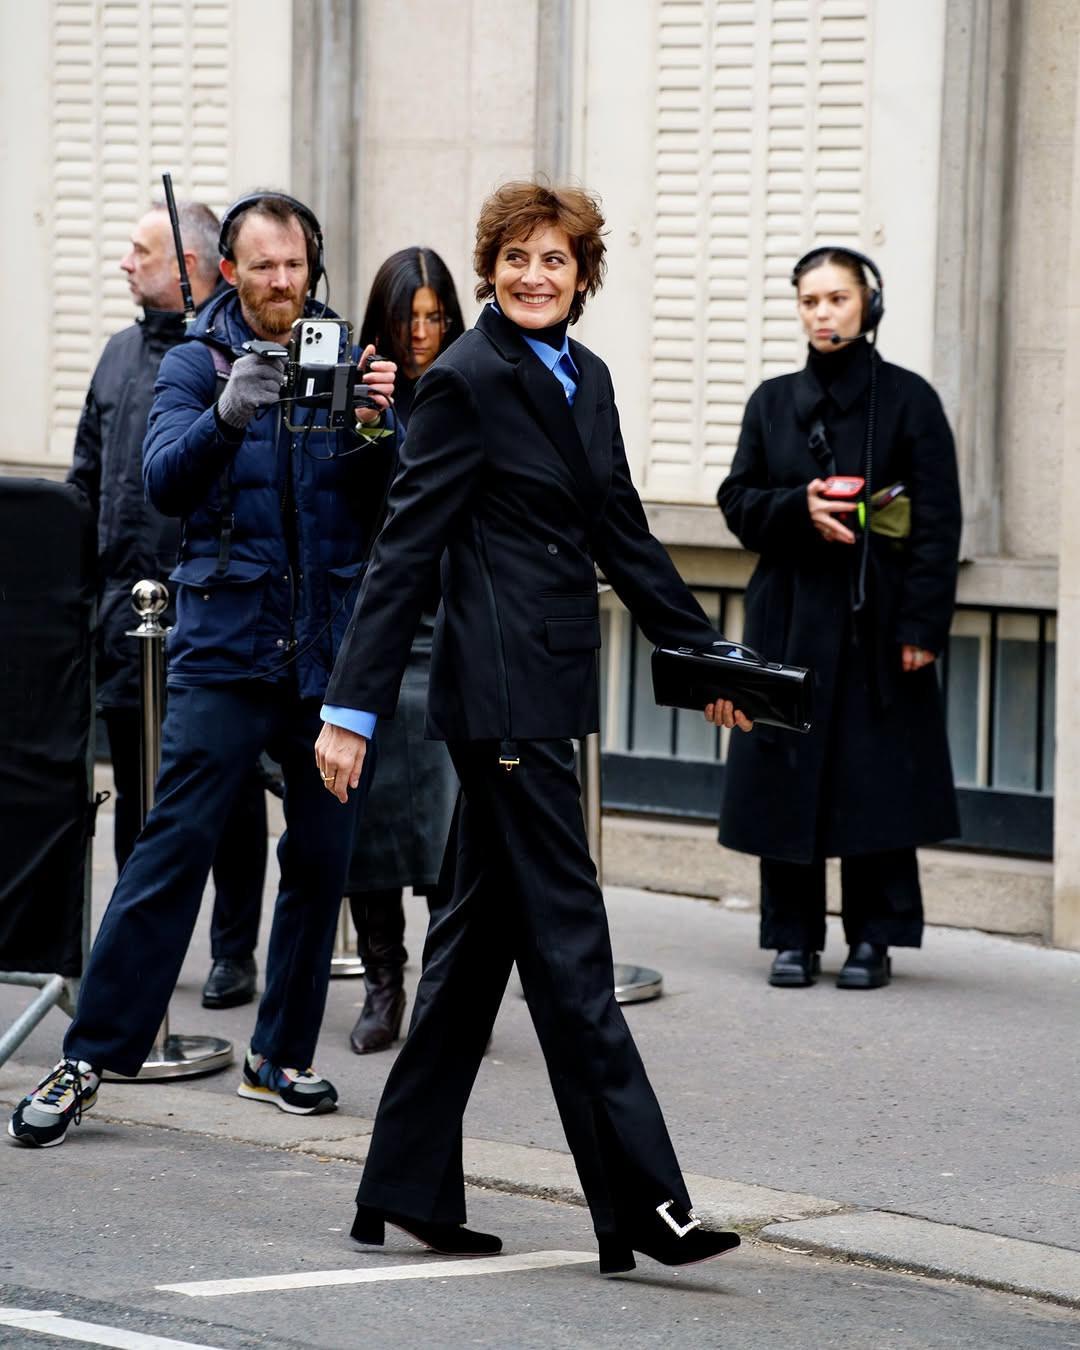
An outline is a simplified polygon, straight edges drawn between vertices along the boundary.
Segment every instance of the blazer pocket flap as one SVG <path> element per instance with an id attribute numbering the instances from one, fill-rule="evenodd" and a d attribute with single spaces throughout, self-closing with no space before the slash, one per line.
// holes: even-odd
<path id="1" fill-rule="evenodd" d="M 170 580 L 182 584 L 206 587 L 218 585 L 230 586 L 248 584 L 260 581 L 270 570 L 269 564 L 255 563 L 229 558 L 224 573 L 218 573 L 218 563 L 216 557 L 192 557 L 178 564 L 170 574 Z"/>
<path id="2" fill-rule="evenodd" d="M 594 615 L 586 617 L 552 618 L 545 619 L 546 641 L 549 652 L 597 650 L 601 645 L 601 631 L 599 617 Z"/>

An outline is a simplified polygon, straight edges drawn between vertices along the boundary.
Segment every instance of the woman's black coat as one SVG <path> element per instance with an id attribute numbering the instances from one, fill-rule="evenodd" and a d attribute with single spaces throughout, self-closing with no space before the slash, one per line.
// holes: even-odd
<path id="1" fill-rule="evenodd" d="M 428 733 L 438 739 L 465 741 L 583 737 L 598 728 L 598 655 L 600 631 L 595 568 L 597 562 L 650 639 L 666 645 L 704 646 L 719 638 L 649 527 L 628 470 L 608 368 L 593 352 L 572 340 L 569 349 L 580 375 L 572 410 L 560 385 L 505 317 L 489 306 L 420 379 L 389 507 L 326 693 L 326 703 L 392 716 L 433 563 L 442 556 L 442 601 L 435 627 L 428 708 Z"/>
<path id="2" fill-rule="evenodd" d="M 941 654 L 946 644 L 954 605 L 961 513 L 953 439 L 937 394 L 921 376 L 883 361 L 863 342 L 838 356 L 840 373 L 827 394 L 811 367 L 764 382 L 749 399 L 731 471 L 717 493 L 727 523 L 745 547 L 761 555 L 746 592 L 745 642 L 770 658 L 812 668 L 815 680 L 813 731 L 805 736 L 762 727 L 731 741 L 720 822 L 720 842 L 744 852 L 800 863 L 827 854 L 845 856 L 924 844 L 956 835 L 959 828 L 935 665 L 904 675 L 899 661 L 903 643 Z M 806 490 L 809 480 L 826 475 L 808 440 L 815 421 L 822 419 L 839 474 L 863 474 L 872 359 L 878 363 L 872 487 L 904 482 L 912 502 L 912 536 L 903 544 L 871 534 L 864 613 L 853 619 L 852 600 L 860 547 L 825 542 L 810 524 Z"/>

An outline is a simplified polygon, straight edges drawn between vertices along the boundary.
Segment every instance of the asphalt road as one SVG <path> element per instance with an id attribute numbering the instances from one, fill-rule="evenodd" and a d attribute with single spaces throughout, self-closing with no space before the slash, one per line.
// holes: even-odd
<path id="1" fill-rule="evenodd" d="M 1073 1248 L 1080 1246 L 1080 1173 L 1076 1150 L 1080 1071 L 1075 1032 L 1080 1018 L 1080 955 L 957 930 L 929 929 L 923 950 L 895 952 L 893 985 L 870 994 L 838 990 L 833 979 L 844 954 L 838 928 L 832 925 L 823 979 L 810 990 L 775 990 L 766 985 L 767 957 L 757 949 L 757 915 L 730 911 L 712 902 L 609 887 L 607 898 L 617 959 L 657 966 L 665 976 L 665 998 L 626 1010 L 686 1171 L 827 1197 L 845 1204 L 893 1210 L 1000 1234 Z M 525 1004 L 513 993 L 506 999 L 465 1120 L 466 1135 L 563 1150 L 565 1143 Z M 364 993 L 360 980 L 334 980 L 316 1063 L 338 1086 L 347 1111 L 372 1117 L 392 1059 L 388 1053 L 358 1058 L 349 1051 L 348 1035 Z M 173 1006 L 173 1030 L 226 1034 L 242 1049 L 254 1022 L 252 1007 L 209 1013 L 197 1001 L 209 965 L 206 903 Z M 33 1064 L 54 1063 L 67 1019 L 56 1010 L 37 1029 L 16 1057 Z M 102 814 L 95 854 L 95 909 L 99 915 L 111 888 L 111 816 Z M 423 901 L 407 901 L 410 1006 L 427 919 Z M 0 986 L 0 1026 L 28 1001 L 25 990 Z M 227 1070 L 199 1086 L 234 1093 L 237 1073 Z M 263 942 L 269 927 L 269 886 Z"/>
<path id="2" fill-rule="evenodd" d="M 90 1116 L 76 1138 L 51 1151 L 3 1150 L 0 1181 L 4 1237 L 0 1265 L 2 1308 L 51 1310 L 74 1322 L 223 1350 L 363 1347 L 367 1350 L 484 1346 L 512 1350 L 663 1346 L 871 1350 L 949 1347 L 953 1350 L 1055 1350 L 1080 1346 L 1080 1311 L 904 1274 L 870 1270 L 752 1244 L 709 1264 L 674 1273 L 642 1258 L 636 1273 L 611 1280 L 598 1276 L 587 1212 L 577 1207 L 483 1192 L 470 1192 L 470 1221 L 503 1237 L 507 1255 L 541 1252 L 584 1253 L 587 1262 L 474 1275 L 462 1261 L 450 1277 L 441 1262 L 396 1234 L 384 1250 L 362 1249 L 347 1238 L 357 1169 L 345 1165 L 146 1127 L 97 1124 Z M 330 1271 L 396 1271 L 420 1278 L 193 1297 L 158 1285 Z M 0 1345 L 25 1348 L 71 1345 L 71 1340 L 4 1325 L 0 1310 Z"/>

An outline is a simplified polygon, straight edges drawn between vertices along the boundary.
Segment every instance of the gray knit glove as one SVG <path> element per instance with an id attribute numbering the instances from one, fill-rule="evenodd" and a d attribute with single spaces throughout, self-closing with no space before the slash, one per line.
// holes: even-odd
<path id="1" fill-rule="evenodd" d="M 285 369 L 285 358 L 246 354 L 235 361 L 229 378 L 218 400 L 217 407 L 220 418 L 232 428 L 243 429 L 258 411 L 278 400 Z"/>

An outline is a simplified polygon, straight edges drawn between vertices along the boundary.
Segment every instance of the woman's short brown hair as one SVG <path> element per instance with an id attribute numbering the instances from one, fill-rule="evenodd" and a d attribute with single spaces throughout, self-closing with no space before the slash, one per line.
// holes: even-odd
<path id="1" fill-rule="evenodd" d="M 488 197 L 481 209 L 477 225 L 473 262 L 479 281 L 475 290 L 476 300 L 486 300 L 494 295 L 493 275 L 500 248 L 513 239 L 525 240 L 543 228 L 554 225 L 562 228 L 569 237 L 578 267 L 578 280 L 585 283 L 584 291 L 576 292 L 569 313 L 571 325 L 581 317 L 587 298 L 600 290 L 606 272 L 605 247 L 602 237 L 604 220 L 597 197 L 583 189 L 569 186 L 551 186 L 536 179 L 504 184 Z"/>

